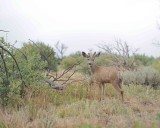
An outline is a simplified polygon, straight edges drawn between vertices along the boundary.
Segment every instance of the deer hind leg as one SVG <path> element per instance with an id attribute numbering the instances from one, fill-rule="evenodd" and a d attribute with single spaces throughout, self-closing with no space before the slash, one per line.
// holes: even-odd
<path id="1" fill-rule="evenodd" d="M 122 87 L 123 85 L 123 80 L 121 78 L 118 83 L 118 85 L 121 90 L 122 101 L 124 101 L 123 94 L 124 92 Z"/>
<path id="2" fill-rule="evenodd" d="M 102 91 L 103 88 L 101 84 L 99 84 L 99 99 L 101 102 L 102 98 L 102 93 L 103 89 Z"/>
<path id="3" fill-rule="evenodd" d="M 122 83 L 112 82 L 113 87 L 120 93 L 122 98 L 122 103 L 123 101 L 123 94 Z"/>
<path id="4" fill-rule="evenodd" d="M 102 95 L 104 100 L 105 96 L 105 86 L 106 85 L 102 84 L 102 90 L 103 94 Z"/>
<path id="5" fill-rule="evenodd" d="M 124 100 L 123 96 L 124 92 L 122 87 L 122 83 L 118 84 L 118 86 L 119 86 L 122 99 L 122 103 Z"/>

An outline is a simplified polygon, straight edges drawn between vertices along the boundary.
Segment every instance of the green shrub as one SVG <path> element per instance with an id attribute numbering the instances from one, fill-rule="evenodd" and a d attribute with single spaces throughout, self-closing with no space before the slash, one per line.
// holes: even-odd
<path id="1" fill-rule="evenodd" d="M 86 59 L 82 57 L 81 52 L 77 52 L 73 54 L 72 54 L 67 57 L 63 59 L 60 66 L 61 66 L 61 68 L 65 69 L 75 64 L 80 64 L 78 65 L 77 66 L 77 70 L 82 73 L 89 74 L 90 71 L 89 70 L 88 63 L 87 65 L 87 60 Z"/>
<path id="2" fill-rule="evenodd" d="M 76 58 L 69 56 L 71 57 L 67 57 L 63 59 L 61 63 L 61 67 L 65 69 L 79 62 L 76 60 Z"/>
<path id="3" fill-rule="evenodd" d="M 160 122 L 160 113 L 157 113 L 157 115 L 156 119 Z"/>
<path id="4" fill-rule="evenodd" d="M 160 73 L 160 59 L 157 59 L 157 61 L 156 59 L 152 65 L 152 67 Z"/>
<path id="5" fill-rule="evenodd" d="M 139 65 L 148 66 L 150 65 L 154 62 L 155 58 L 151 56 L 151 57 L 146 56 L 145 54 L 141 55 L 137 54 L 136 56 L 135 54 L 135 59 Z"/>
<path id="6" fill-rule="evenodd" d="M 5 124 L 2 122 L 0 122 L 0 128 L 7 128 Z"/>
<path id="7" fill-rule="evenodd" d="M 139 85 L 137 84 L 144 85 L 151 85 L 152 87 L 156 87 L 160 85 L 160 74 L 154 69 L 150 67 L 144 67 L 142 68 L 141 68 L 136 71 L 127 71 L 124 75 L 124 84 L 128 85 L 130 84 L 134 84 Z"/>
<path id="8" fill-rule="evenodd" d="M 91 124 L 85 123 L 81 123 L 83 124 L 80 124 L 76 127 L 79 128 L 100 128 L 100 126 L 95 126 Z"/>
<path id="9" fill-rule="evenodd" d="M 95 59 L 95 63 L 100 66 L 107 66 L 111 65 L 112 61 L 110 60 L 112 60 L 111 56 L 105 54 L 101 54 L 100 56 Z"/>
<path id="10" fill-rule="evenodd" d="M 52 48 L 48 46 L 41 42 L 38 42 L 34 44 L 32 43 L 24 43 L 22 48 L 18 49 L 23 52 L 23 54 L 19 54 L 18 50 L 15 50 L 15 57 L 17 58 L 17 62 L 18 62 L 23 76 L 26 84 L 27 85 L 34 83 L 37 83 L 43 79 L 43 77 L 42 73 L 46 68 L 52 70 L 57 70 L 57 66 L 56 61 L 55 54 Z"/>

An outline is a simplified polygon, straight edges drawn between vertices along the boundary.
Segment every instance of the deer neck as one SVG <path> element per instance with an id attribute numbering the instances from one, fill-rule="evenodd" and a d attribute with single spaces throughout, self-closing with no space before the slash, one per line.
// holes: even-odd
<path id="1" fill-rule="evenodd" d="M 98 67 L 98 66 L 95 65 L 97 64 L 93 64 L 89 67 L 91 68 L 91 72 L 94 73 Z"/>

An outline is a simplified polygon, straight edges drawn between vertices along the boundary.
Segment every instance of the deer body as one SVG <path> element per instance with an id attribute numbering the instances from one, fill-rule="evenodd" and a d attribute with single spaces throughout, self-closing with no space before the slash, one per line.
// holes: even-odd
<path id="1" fill-rule="evenodd" d="M 122 99 L 123 102 L 123 97 L 122 80 L 122 73 L 120 68 L 113 66 L 107 67 L 97 66 L 94 62 L 95 57 L 99 56 L 100 54 L 101 53 L 96 54 L 95 52 L 92 56 L 89 54 L 88 55 L 84 52 L 82 52 L 82 55 L 88 59 L 88 63 L 90 66 L 92 74 L 91 76 L 90 87 L 92 83 L 97 83 L 99 85 L 100 93 L 100 101 L 105 94 L 105 90 L 104 87 L 105 83 L 111 83 L 116 90 L 120 93 L 121 93 Z"/>
<path id="2" fill-rule="evenodd" d="M 112 83 L 115 79 L 115 78 L 119 79 L 118 78 L 117 74 L 118 75 L 117 69 L 114 67 L 100 67 L 96 66 L 95 71 L 91 73 L 93 73 L 93 79 L 95 79 L 95 81 L 102 84 L 107 83 Z M 91 68 L 92 70 L 92 67 Z"/>

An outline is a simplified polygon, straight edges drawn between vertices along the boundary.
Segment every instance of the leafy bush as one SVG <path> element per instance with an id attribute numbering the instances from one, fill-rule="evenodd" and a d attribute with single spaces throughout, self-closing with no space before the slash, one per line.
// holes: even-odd
<path id="1" fill-rule="evenodd" d="M 38 82 L 37 81 L 42 79 L 42 72 L 47 65 L 46 61 L 44 61 L 41 59 L 41 55 L 39 54 L 39 50 L 35 48 L 32 44 L 24 44 L 24 46 L 19 50 L 23 51 L 24 55 L 23 54 L 19 54 L 19 52 L 17 51 L 15 51 L 15 55 L 19 64 L 19 68 L 20 67 L 25 82 L 27 86 L 28 85 L 34 82 Z"/>
<path id="2" fill-rule="evenodd" d="M 37 81 L 41 81 L 42 77 L 43 77 L 42 74 L 45 69 L 53 70 L 56 71 L 57 69 L 57 62 L 55 56 L 54 49 L 49 46 L 46 45 L 42 42 L 38 42 L 36 43 L 24 43 L 22 48 L 19 49 L 15 51 L 15 55 L 20 66 L 22 73 L 23 77 L 24 76 L 26 84 L 28 85 L 35 82 L 37 83 Z M 17 51 L 19 50 L 22 51 L 23 54 L 21 54 Z"/>
<path id="3" fill-rule="evenodd" d="M 42 85 L 43 73 L 44 69 L 56 70 L 57 67 L 56 62 L 55 54 L 52 48 L 48 46 L 41 42 L 35 43 L 24 43 L 22 48 L 18 49 L 17 49 L 13 46 L 12 46 L 8 43 L 5 42 L 3 38 L 0 41 L 0 59 L 3 61 L 0 61 L 0 68 L 1 72 L 0 73 L 0 96 L 1 98 L 0 103 L 2 103 L 3 108 L 9 103 L 14 106 L 15 102 L 19 102 L 19 98 L 21 97 L 19 96 L 24 97 L 24 91 L 26 86 L 28 86 L 32 85 L 37 86 Z"/>
<path id="4" fill-rule="evenodd" d="M 67 57 L 63 59 L 61 63 L 61 67 L 65 69 L 69 67 L 70 66 L 74 65 L 74 64 L 78 63 L 76 58 L 69 56 L 71 57 Z"/>
<path id="5" fill-rule="evenodd" d="M 76 64 L 80 63 L 77 67 L 77 68 L 79 71 L 79 72 L 87 74 L 89 73 L 89 70 L 88 65 L 86 59 L 82 57 L 81 52 L 77 51 L 79 52 L 74 53 L 63 59 L 61 63 L 61 67 L 64 69 L 68 68 L 68 67 L 73 65 Z"/>
<path id="6" fill-rule="evenodd" d="M 112 64 L 113 63 L 112 59 L 113 60 L 111 56 L 107 54 L 101 54 L 100 56 L 95 59 L 95 63 L 100 66 L 108 66 Z"/>
<path id="7" fill-rule="evenodd" d="M 9 43 L 5 42 L 3 38 L 0 41 L 0 74 L 0 102 L 2 106 L 3 110 L 4 110 L 6 105 L 8 104 L 10 99 L 9 95 L 12 93 L 13 94 L 20 94 L 22 96 L 24 83 L 22 79 L 21 71 L 20 71 L 16 58 L 15 58 L 13 53 L 14 53 L 15 48 L 10 45 Z M 15 85 L 16 82 L 16 87 Z"/>
<path id="8" fill-rule="evenodd" d="M 141 55 L 137 54 L 136 56 L 135 54 L 135 58 L 138 64 L 140 65 L 147 66 L 151 65 L 154 61 L 155 60 L 154 57 L 151 56 L 151 57 L 146 56 L 145 54 Z"/>
<path id="9" fill-rule="evenodd" d="M 127 71 L 124 75 L 124 84 L 130 85 L 128 84 L 134 84 L 139 85 L 137 84 L 146 85 L 150 85 L 154 87 L 156 87 L 160 85 L 160 76 L 158 72 L 154 69 L 150 67 L 143 67 L 136 71 Z"/>
<path id="10" fill-rule="evenodd" d="M 47 66 L 46 67 L 47 69 L 56 71 L 57 69 L 57 63 L 58 63 L 56 58 L 55 55 L 54 49 L 48 45 L 47 45 L 42 42 L 38 42 L 34 45 L 34 49 L 38 49 L 40 55 L 42 60 L 47 62 Z M 35 46 L 36 44 L 36 48 Z"/>
<path id="11" fill-rule="evenodd" d="M 158 59 L 157 59 L 153 62 L 152 67 L 160 73 L 160 58 Z"/>

